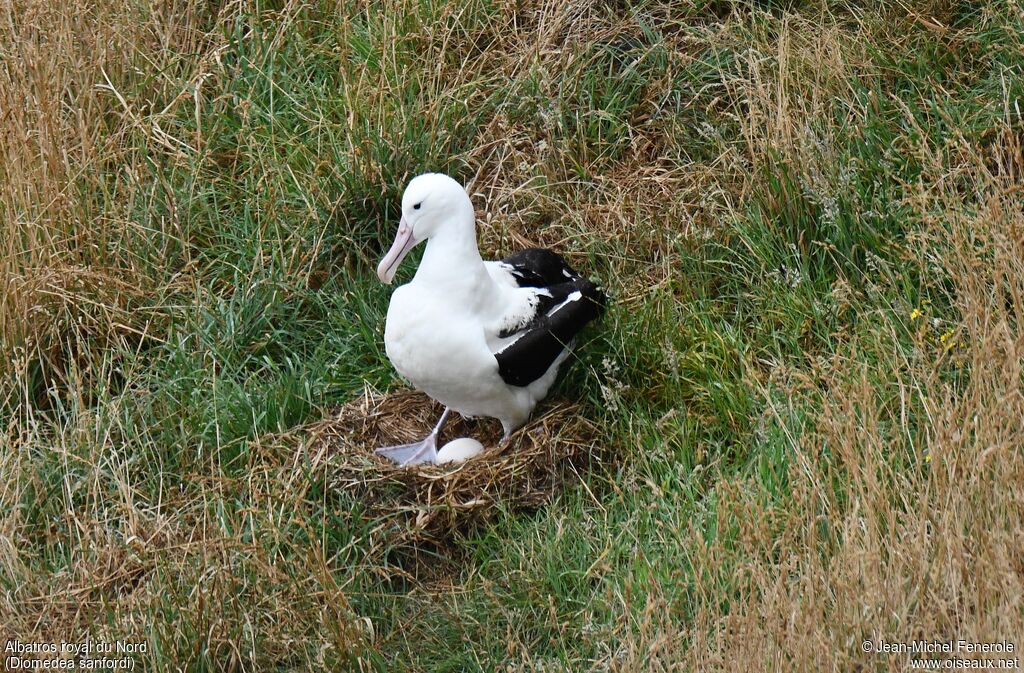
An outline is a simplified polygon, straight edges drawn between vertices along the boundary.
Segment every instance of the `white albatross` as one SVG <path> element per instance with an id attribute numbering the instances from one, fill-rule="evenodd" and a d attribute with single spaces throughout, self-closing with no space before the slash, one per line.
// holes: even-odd
<path id="1" fill-rule="evenodd" d="M 392 292 L 385 328 L 386 353 L 397 371 L 418 389 L 447 407 L 435 427 L 423 440 L 410 444 L 378 448 L 376 452 L 402 465 L 438 462 L 437 437 L 452 409 L 465 416 L 482 416 L 500 419 L 504 430 L 503 442 L 529 418 L 537 402 L 546 396 L 576 334 L 603 311 L 605 296 L 595 284 L 573 271 L 558 254 L 545 249 L 530 248 L 500 261 L 483 261 L 478 250 L 473 206 L 463 186 L 443 174 L 424 174 L 413 179 L 403 194 L 401 219 L 396 238 L 376 270 L 384 284 L 390 284 L 404 256 L 421 241 L 428 242 L 413 280 Z"/>

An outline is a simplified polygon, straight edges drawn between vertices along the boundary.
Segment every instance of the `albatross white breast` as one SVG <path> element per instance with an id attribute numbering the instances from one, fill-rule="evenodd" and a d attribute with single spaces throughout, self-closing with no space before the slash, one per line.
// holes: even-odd
<path id="1" fill-rule="evenodd" d="M 467 416 L 485 416 L 500 419 L 506 436 L 527 421 L 537 402 L 547 394 L 576 334 L 603 311 L 605 298 L 598 286 L 573 271 L 557 253 L 539 248 L 525 250 L 500 261 L 482 261 L 477 245 L 474 212 L 469 196 L 459 183 L 443 174 L 425 174 L 412 179 L 403 196 L 401 221 L 394 243 L 376 270 L 381 281 L 389 285 L 405 255 L 420 242 L 426 241 L 425 251 L 413 281 L 394 290 L 388 312 L 385 331 L 386 353 L 398 372 L 418 389 L 447 406 L 439 422 L 424 440 L 411 444 L 379 448 L 377 452 L 403 465 L 437 461 L 436 439 L 451 410 Z"/>

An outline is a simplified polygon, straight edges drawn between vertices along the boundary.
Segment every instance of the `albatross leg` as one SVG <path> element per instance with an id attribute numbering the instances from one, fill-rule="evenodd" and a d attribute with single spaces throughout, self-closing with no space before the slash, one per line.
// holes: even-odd
<path id="1" fill-rule="evenodd" d="M 376 448 L 376 453 L 392 460 L 402 466 L 436 462 L 437 452 L 437 438 L 450 413 L 450 409 L 446 407 L 440 419 L 428 436 L 421 441 L 408 444 Z"/>
<path id="2" fill-rule="evenodd" d="M 499 447 L 504 448 L 509 445 L 513 432 L 524 425 L 526 419 L 518 422 L 501 420 L 503 431 L 503 435 L 498 444 Z"/>

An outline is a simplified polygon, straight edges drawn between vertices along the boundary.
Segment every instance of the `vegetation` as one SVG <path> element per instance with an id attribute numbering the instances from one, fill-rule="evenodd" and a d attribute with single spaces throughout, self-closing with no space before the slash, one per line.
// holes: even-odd
<path id="1" fill-rule="evenodd" d="M 1024 634 L 1024 8 L 1020 3 L 651 0 L 637 3 L 465 0 L 161 2 L 24 0 L 0 6 L 0 616 L 0 633 L 27 640 L 129 639 L 149 644 L 136 665 L 151 671 L 389 670 L 434 671 L 905 670 L 906 657 L 861 652 L 863 639 L 1011 640 Z M 317 421 L 370 386 L 401 387 L 380 346 L 388 293 L 372 272 L 396 225 L 400 193 L 410 176 L 445 170 L 471 186 L 484 254 L 499 255 L 526 244 L 552 245 L 607 286 L 614 302 L 558 390 L 583 399 L 604 440 L 598 465 L 571 475 L 551 507 L 509 513 L 432 553 L 441 571 L 409 583 L 400 559 L 371 559 L 361 503 L 272 439 Z"/>

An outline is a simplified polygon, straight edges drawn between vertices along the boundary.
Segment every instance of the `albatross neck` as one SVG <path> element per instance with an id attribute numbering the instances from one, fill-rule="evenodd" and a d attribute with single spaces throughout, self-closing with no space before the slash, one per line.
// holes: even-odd
<path id="1" fill-rule="evenodd" d="M 477 245 L 474 219 L 471 211 L 467 217 L 464 213 L 459 222 L 449 222 L 438 228 L 437 232 L 427 240 L 426 247 L 415 277 L 415 281 L 441 285 L 473 287 L 491 281 L 483 262 Z"/>

